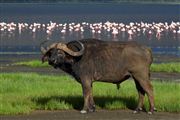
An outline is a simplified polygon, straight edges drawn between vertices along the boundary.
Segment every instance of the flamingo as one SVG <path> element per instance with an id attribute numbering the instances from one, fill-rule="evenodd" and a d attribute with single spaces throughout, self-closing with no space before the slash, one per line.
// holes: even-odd
<path id="1" fill-rule="evenodd" d="M 129 30 L 128 31 L 129 36 L 128 39 L 131 40 L 132 40 L 133 31 L 131 29 Z"/>
<path id="2" fill-rule="evenodd" d="M 161 37 L 161 31 L 158 27 L 157 31 L 156 36 L 159 41 Z"/>

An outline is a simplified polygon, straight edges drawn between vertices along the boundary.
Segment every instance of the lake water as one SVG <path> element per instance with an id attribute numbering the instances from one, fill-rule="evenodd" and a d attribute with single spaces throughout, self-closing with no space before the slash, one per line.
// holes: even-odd
<path id="1" fill-rule="evenodd" d="M 16 26 L 12 30 L 8 30 L 8 26 L 4 25 L 7 27 L 0 30 L 0 38 L 1 42 L 0 47 L 0 53 L 15 53 L 19 52 L 32 53 L 39 53 L 39 44 L 45 40 L 49 40 L 53 42 L 58 41 L 68 41 L 81 39 L 86 38 L 96 38 L 104 40 L 123 41 L 133 40 L 145 45 L 150 46 L 155 54 L 162 54 L 180 56 L 180 5 L 173 5 L 151 4 L 0 4 L 0 23 L 9 23 L 13 22 Z M 20 28 L 18 23 L 27 24 L 27 26 Z M 48 33 L 48 26 L 52 26 L 56 26 Z M 108 30 L 107 23 L 111 23 L 111 26 Z M 78 23 L 80 24 L 80 30 L 77 29 Z M 40 24 L 40 27 L 36 26 L 34 23 Z M 70 31 L 70 26 L 72 26 L 74 30 Z M 117 34 L 113 33 L 113 30 L 119 33 Z M 138 26 L 141 29 L 138 32 Z M 158 28 L 160 31 L 158 34 Z M 125 28 L 125 31 L 122 30 Z M 0 28 L 2 28 L 1 24 Z M 173 25 L 175 26 L 173 29 Z"/>

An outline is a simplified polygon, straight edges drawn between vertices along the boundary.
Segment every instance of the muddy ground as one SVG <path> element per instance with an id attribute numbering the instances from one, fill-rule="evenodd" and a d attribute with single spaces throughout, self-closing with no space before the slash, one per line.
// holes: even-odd
<path id="1" fill-rule="evenodd" d="M 25 115 L 0 115 L 0 120 L 180 120 L 180 113 L 157 112 L 156 112 L 152 115 L 148 115 L 147 113 L 143 112 L 142 112 L 138 114 L 133 114 L 132 112 L 134 111 L 130 110 L 97 110 L 96 112 L 87 114 L 80 114 L 79 111 L 73 110 L 65 110 L 61 111 L 35 111 L 29 114 Z M 1 55 L 0 60 L 0 69 L 1 73 L 4 72 L 35 72 L 41 74 L 49 74 L 53 75 L 66 74 L 62 72 L 62 71 L 51 68 L 35 68 L 24 66 L 18 66 L 12 65 L 13 63 L 21 61 L 25 61 L 29 60 L 40 59 L 39 55 L 12 55 L 14 56 L 8 55 Z M 156 72 L 152 72 L 151 75 L 151 80 L 159 80 L 163 81 L 180 82 L 180 73 L 172 73 Z M 180 62 L 180 58 L 171 56 L 172 57 L 162 56 L 156 56 L 155 58 L 155 62 Z"/>
<path id="2" fill-rule="evenodd" d="M 115 110 L 111 111 L 107 110 L 97 110 L 96 112 L 87 114 L 80 114 L 79 111 L 71 110 L 67 110 L 65 111 L 36 111 L 30 114 L 26 115 L 19 115 L 13 116 L 15 115 L 9 116 L 0 116 L 1 120 L 180 120 L 180 114 L 176 113 L 169 113 L 159 112 L 152 114 L 154 115 L 149 115 L 145 113 L 133 114 L 132 111 L 128 110 Z"/>

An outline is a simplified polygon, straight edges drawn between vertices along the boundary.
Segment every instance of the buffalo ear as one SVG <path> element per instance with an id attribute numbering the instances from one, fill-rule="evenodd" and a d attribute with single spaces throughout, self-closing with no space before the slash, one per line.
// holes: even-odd
<path id="1" fill-rule="evenodd" d="M 42 63 L 43 63 L 47 61 L 48 61 L 48 55 L 46 54 L 44 55 L 43 55 L 42 59 L 41 57 Z"/>

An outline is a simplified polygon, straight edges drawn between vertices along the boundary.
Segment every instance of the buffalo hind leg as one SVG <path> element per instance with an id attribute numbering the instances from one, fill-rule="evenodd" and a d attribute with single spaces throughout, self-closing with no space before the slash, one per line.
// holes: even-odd
<path id="1" fill-rule="evenodd" d="M 155 109 L 154 105 L 154 101 L 153 88 L 150 82 L 149 78 L 149 74 L 147 74 L 147 76 L 144 74 L 142 74 L 138 75 L 140 74 L 136 74 L 132 76 L 135 78 L 135 79 L 145 92 L 147 94 L 150 106 L 150 108 L 148 114 L 152 114 L 153 113 Z M 139 99 L 142 99 L 143 97 L 143 96 L 139 96 L 142 97 L 142 98 Z M 140 103 L 141 105 L 141 102 Z"/>
<path id="2" fill-rule="evenodd" d="M 95 106 L 92 93 L 92 84 L 91 80 L 84 79 L 82 82 L 82 86 L 84 101 L 84 105 L 82 111 L 81 109 L 81 113 L 94 112 L 95 110 Z"/>
<path id="3" fill-rule="evenodd" d="M 136 88 L 138 92 L 139 98 L 138 97 L 139 101 L 138 99 L 138 105 L 136 109 L 135 109 L 133 113 L 138 113 L 143 110 L 144 101 L 145 91 L 144 90 L 136 80 L 134 77 L 135 85 L 136 83 Z"/>

